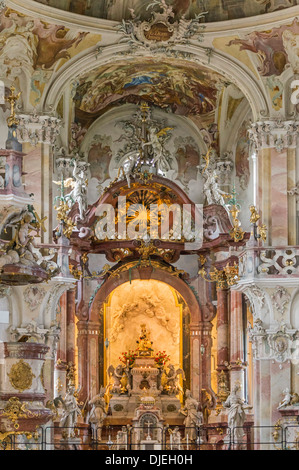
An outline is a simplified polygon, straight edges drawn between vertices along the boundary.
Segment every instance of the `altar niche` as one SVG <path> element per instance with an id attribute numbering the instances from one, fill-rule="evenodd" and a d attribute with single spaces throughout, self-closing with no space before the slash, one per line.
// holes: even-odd
<path id="1" fill-rule="evenodd" d="M 107 385 L 109 381 L 109 366 L 116 368 L 120 365 L 126 366 L 127 356 L 138 350 L 140 356 L 144 355 L 149 356 L 147 352 L 142 353 L 142 347 L 151 342 L 151 356 L 156 358 L 158 354 L 168 356 L 168 365 L 173 365 L 177 369 L 184 369 L 185 381 L 180 376 L 180 385 L 182 390 L 190 389 L 190 336 L 189 332 L 190 312 L 184 300 L 176 290 L 167 284 L 156 280 L 132 280 L 117 287 L 109 296 L 103 306 L 102 313 L 103 343 L 100 348 L 100 353 L 103 359 L 103 368 L 100 368 L 100 383 Z M 144 381 L 143 386 L 140 382 L 140 394 L 149 385 Z M 150 337 L 142 340 L 142 327 Z M 181 392 L 179 399 L 182 400 L 183 396 Z"/>

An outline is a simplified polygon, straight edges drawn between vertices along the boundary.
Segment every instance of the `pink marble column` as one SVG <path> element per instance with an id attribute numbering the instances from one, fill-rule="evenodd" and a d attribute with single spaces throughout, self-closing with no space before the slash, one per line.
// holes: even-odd
<path id="1" fill-rule="evenodd" d="M 100 324 L 95 322 L 79 321 L 77 325 L 78 329 L 77 345 L 78 349 L 78 377 L 80 392 L 79 400 L 84 402 L 94 396 L 99 390 L 99 336 Z"/>
<path id="2" fill-rule="evenodd" d="M 243 329 L 242 306 L 242 293 L 232 289 L 231 292 L 231 308 L 230 331 L 230 355 L 231 377 L 231 388 L 236 381 L 240 381 L 243 388 L 244 378 L 244 360 Z"/>
<path id="3" fill-rule="evenodd" d="M 75 347 L 76 343 L 75 332 L 75 326 L 76 321 L 75 312 L 75 305 L 76 295 L 75 290 L 71 290 L 66 293 L 66 315 L 67 337 L 66 352 L 67 362 L 75 364 L 76 359 L 75 354 Z"/>
<path id="4" fill-rule="evenodd" d="M 223 371 L 226 375 L 227 380 L 227 384 L 229 384 L 229 371 L 228 366 L 230 361 L 229 352 L 229 288 L 218 288 L 217 291 L 217 369 L 218 375 Z"/>
<path id="5" fill-rule="evenodd" d="M 59 320 L 61 330 L 60 332 L 58 346 L 57 344 L 56 361 L 54 371 L 54 397 L 60 395 L 64 396 L 66 392 L 66 384 L 67 362 L 67 356 L 66 352 L 67 344 L 67 337 L 66 314 L 66 308 L 67 304 L 66 299 L 66 292 L 61 297 L 59 302 L 60 306 L 60 322 Z"/>
<path id="6" fill-rule="evenodd" d="M 201 366 L 200 347 L 202 339 L 201 334 L 201 330 L 199 325 L 190 324 L 190 360 L 191 382 L 191 390 L 193 397 L 199 397 L 201 388 L 201 381 L 202 373 Z"/>
<path id="7" fill-rule="evenodd" d="M 190 325 L 190 353 L 191 361 L 190 359 L 191 381 L 191 390 L 193 397 L 200 399 L 202 389 L 211 390 L 211 358 L 212 336 L 211 338 L 212 325 L 210 321 L 206 321 L 196 325 Z"/>
<path id="8" fill-rule="evenodd" d="M 271 149 L 271 213 L 272 217 L 271 224 L 271 244 L 279 246 L 288 244 L 288 196 L 287 192 L 288 188 L 288 153 L 287 149 L 280 153 L 275 149 Z"/>

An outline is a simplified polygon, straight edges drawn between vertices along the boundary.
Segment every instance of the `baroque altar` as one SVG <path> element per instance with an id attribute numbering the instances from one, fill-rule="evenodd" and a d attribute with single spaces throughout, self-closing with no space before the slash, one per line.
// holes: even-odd
<path id="1" fill-rule="evenodd" d="M 147 329 L 146 325 L 141 325 L 141 333 L 139 338 L 136 342 L 137 348 L 127 353 L 123 353 L 122 364 L 115 368 L 111 365 L 108 369 L 109 378 L 110 400 L 109 406 L 111 411 L 111 415 L 108 419 L 110 424 L 123 423 L 130 421 L 135 423 L 141 419 L 143 414 L 148 412 L 149 405 L 145 407 L 145 403 L 151 402 L 151 410 L 156 415 L 155 422 L 161 423 L 165 420 L 170 424 L 182 424 L 184 419 L 180 412 L 181 406 L 181 398 L 183 394 L 183 389 L 181 383 L 185 380 L 184 371 L 169 364 L 169 358 L 165 352 L 155 352 L 150 336 L 150 332 Z"/>

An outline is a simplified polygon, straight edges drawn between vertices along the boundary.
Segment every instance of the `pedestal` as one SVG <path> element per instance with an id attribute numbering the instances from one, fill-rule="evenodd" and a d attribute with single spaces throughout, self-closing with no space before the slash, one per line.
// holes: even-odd
<path id="1" fill-rule="evenodd" d="M 289 406 L 284 408 L 280 410 L 281 418 L 279 421 L 279 432 L 277 429 L 277 437 L 278 443 L 283 442 L 283 450 L 299 450 L 299 405 L 297 406 Z"/>
<path id="2" fill-rule="evenodd" d="M 51 420 L 52 414 L 51 410 L 45 408 L 44 403 L 46 396 L 43 384 L 43 367 L 46 353 L 50 349 L 43 344 L 29 343 L 0 343 L 1 358 L 0 367 L 0 433 L 5 436 L 9 435 L 14 436 L 14 442 L 17 435 L 19 442 L 21 434 L 30 438 L 29 434 L 35 434 L 38 428 L 47 423 Z"/>

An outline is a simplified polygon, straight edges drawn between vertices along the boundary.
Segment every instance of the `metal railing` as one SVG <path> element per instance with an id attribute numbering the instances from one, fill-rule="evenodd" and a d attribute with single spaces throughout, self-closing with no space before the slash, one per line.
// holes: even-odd
<path id="1" fill-rule="evenodd" d="M 19 433 L 8 435 L 4 440 L 0 441 L 0 450 L 83 450 L 116 451 L 164 451 L 169 452 L 173 451 L 188 452 L 206 450 L 299 450 L 299 425 L 252 426 L 236 427 L 230 430 L 227 426 L 215 424 L 214 426 L 202 426 L 196 429 L 179 426 L 146 426 L 142 427 L 128 426 L 105 426 L 101 428 L 95 428 L 87 425 L 78 426 L 74 429 L 56 426 L 47 426 L 38 429 L 34 436 L 29 433 Z"/>

